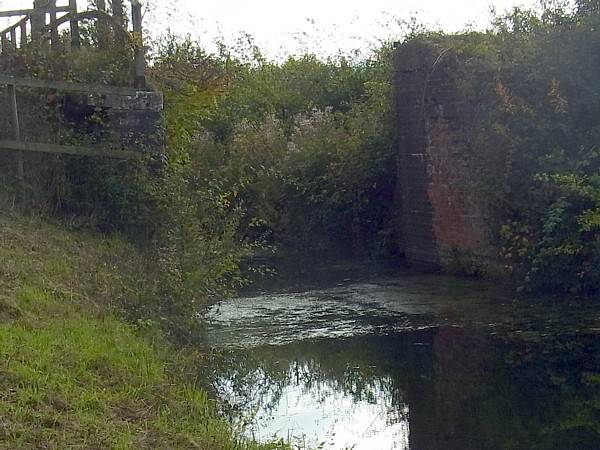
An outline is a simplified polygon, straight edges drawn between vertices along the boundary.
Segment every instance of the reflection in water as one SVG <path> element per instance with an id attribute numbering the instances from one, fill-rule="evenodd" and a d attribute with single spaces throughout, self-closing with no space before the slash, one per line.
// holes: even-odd
<path id="1" fill-rule="evenodd" d="M 405 280 L 398 283 L 362 285 L 300 294 L 261 297 L 261 302 L 251 299 L 241 309 L 224 304 L 220 313 L 214 312 L 208 335 L 225 352 L 213 365 L 213 384 L 231 409 L 232 416 L 246 421 L 247 434 L 261 440 L 296 437 L 309 448 L 322 444 L 325 449 L 423 450 L 550 449 L 600 449 L 600 338 L 598 334 L 598 312 L 582 306 L 578 311 L 558 305 L 519 306 L 503 302 L 475 301 L 482 290 L 459 289 L 462 294 L 443 304 L 444 289 L 427 287 L 426 294 Z M 283 327 L 288 311 L 292 318 L 288 336 Z M 357 333 L 339 333 L 338 325 L 346 331 L 352 327 Z"/>
<path id="2" fill-rule="evenodd" d="M 409 419 L 411 415 L 405 393 L 398 382 L 399 372 L 405 381 L 427 376 L 431 370 L 426 356 L 431 348 L 431 330 L 422 330 L 401 338 L 377 336 L 333 340 L 309 340 L 283 346 L 264 346 L 251 351 L 233 350 L 216 367 L 214 385 L 221 396 L 239 416 L 247 420 L 247 434 L 260 440 L 268 440 L 273 437 L 283 438 L 294 437 L 293 441 L 305 443 L 311 449 L 322 443 L 324 449 L 409 449 Z M 399 352 L 404 355 L 403 360 L 394 360 L 392 355 Z"/>
<path id="3" fill-rule="evenodd" d="M 301 442 L 306 446 L 333 449 L 408 449 L 409 426 L 408 421 L 408 405 L 392 405 L 394 384 L 392 379 L 370 379 L 368 386 L 362 381 L 358 384 L 352 381 L 352 375 L 348 374 L 348 385 L 341 386 L 331 380 L 312 380 L 315 370 L 314 364 L 296 363 L 290 366 L 285 383 L 274 383 L 264 392 L 244 392 L 246 397 L 255 401 L 251 408 L 256 414 L 246 428 L 248 436 L 262 441 L 288 435 L 293 441 Z M 230 379 L 220 379 L 217 383 L 222 398 L 232 404 L 240 400 Z M 269 377 L 260 369 L 250 375 L 256 380 L 254 386 L 264 386 Z M 359 384 L 368 389 L 368 396 L 365 392 L 359 393 Z"/>

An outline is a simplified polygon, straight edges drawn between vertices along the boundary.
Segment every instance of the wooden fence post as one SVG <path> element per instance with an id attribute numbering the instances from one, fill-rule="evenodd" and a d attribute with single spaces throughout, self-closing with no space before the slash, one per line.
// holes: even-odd
<path id="1" fill-rule="evenodd" d="M 13 137 L 15 141 L 20 141 L 21 139 L 18 109 L 16 91 L 16 87 L 13 83 L 12 85 L 8 85 L 9 103 L 11 114 L 11 119 L 13 131 Z M 19 151 L 16 155 L 17 159 L 17 176 L 20 183 L 21 184 L 22 194 L 24 194 L 24 164 L 23 153 Z"/>
<path id="2" fill-rule="evenodd" d="M 98 40 L 98 44 L 99 48 L 103 49 L 107 48 L 110 41 L 109 32 L 109 27 L 105 17 L 99 17 L 97 24 Z M 106 0 L 96 0 L 97 9 L 102 12 L 106 12 Z"/>
<path id="3" fill-rule="evenodd" d="M 114 34 L 116 42 L 120 45 L 122 45 L 126 42 L 125 38 L 126 34 L 126 22 L 124 12 L 123 0 L 112 0 L 112 13 L 115 26 L 114 29 Z"/>
<path id="4" fill-rule="evenodd" d="M 41 35 L 44 27 L 46 23 L 46 15 L 43 9 L 46 4 L 47 4 L 47 0 L 34 0 L 34 11 L 31 17 L 31 24 L 32 40 L 34 41 L 38 39 Z"/>
<path id="5" fill-rule="evenodd" d="M 27 36 L 27 20 L 23 20 L 21 23 L 20 28 L 20 42 L 21 48 L 24 48 L 27 44 L 28 39 Z"/>
<path id="6" fill-rule="evenodd" d="M 77 0 L 69 0 L 70 13 L 72 17 L 70 21 L 71 45 L 72 48 L 80 48 L 81 44 L 79 28 L 79 23 L 75 16 L 78 12 L 77 5 Z"/>
<path id="7" fill-rule="evenodd" d="M 133 31 L 135 50 L 134 73 L 134 87 L 138 89 L 144 89 L 146 86 L 145 71 L 146 66 L 144 40 L 142 22 L 142 6 L 139 0 L 132 0 L 132 17 Z"/>
<path id="8" fill-rule="evenodd" d="M 50 37 L 51 46 L 54 51 L 58 50 L 59 38 L 58 27 L 51 25 L 56 22 L 57 18 L 56 6 L 57 0 L 48 0 L 48 6 L 50 10 L 50 22 L 51 26 L 50 33 L 51 39 Z"/>
<path id="9" fill-rule="evenodd" d="M 14 51 L 15 50 L 18 48 L 17 36 L 16 31 L 16 27 L 12 27 L 10 31 L 11 47 Z"/>

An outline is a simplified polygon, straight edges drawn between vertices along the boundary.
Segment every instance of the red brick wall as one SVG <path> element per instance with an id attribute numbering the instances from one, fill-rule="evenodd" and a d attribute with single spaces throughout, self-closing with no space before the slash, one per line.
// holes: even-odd
<path id="1" fill-rule="evenodd" d="M 458 87 L 455 75 L 459 59 L 451 50 L 417 41 L 413 41 L 396 48 L 396 99 L 400 185 L 398 203 L 401 210 L 404 251 L 409 262 L 435 267 L 446 267 L 458 256 L 480 261 L 490 258 L 491 254 L 484 217 L 479 210 L 468 164 L 470 151 L 467 140 L 466 125 L 469 120 L 469 108 Z"/>

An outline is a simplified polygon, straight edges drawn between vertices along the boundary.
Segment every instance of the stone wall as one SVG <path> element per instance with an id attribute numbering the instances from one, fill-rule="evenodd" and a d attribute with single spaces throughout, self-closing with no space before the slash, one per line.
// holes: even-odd
<path id="1" fill-rule="evenodd" d="M 133 95 L 87 95 L 87 104 L 105 112 L 106 121 L 105 126 L 108 136 L 107 142 L 111 145 L 124 149 L 146 152 L 164 152 L 164 136 L 163 98 L 162 93 L 141 91 Z"/>
<path id="2" fill-rule="evenodd" d="M 460 62 L 459 57 L 450 49 L 414 40 L 397 47 L 395 55 L 396 74 L 395 81 L 400 186 L 397 201 L 400 210 L 404 252 L 409 263 L 434 269 L 460 265 L 460 270 L 476 270 L 491 261 L 493 253 L 488 238 L 484 215 L 479 211 L 476 195 L 470 182 L 469 159 L 469 149 L 466 129 L 471 112 L 457 84 L 456 70 Z"/>
<path id="3" fill-rule="evenodd" d="M 31 142 L 66 145 L 82 145 L 101 150 L 124 150 L 142 153 L 164 153 L 164 132 L 163 97 L 161 93 L 141 91 L 134 94 L 74 94 L 51 91 L 19 89 L 17 96 L 22 140 Z M 5 114 L 0 114 L 0 139 L 13 139 L 12 128 L 9 117 L 8 99 L 3 91 L 0 95 L 0 108 Z"/>
<path id="4" fill-rule="evenodd" d="M 29 89 L 19 88 L 17 97 L 22 141 L 35 144 L 42 144 L 41 148 L 49 151 L 57 151 L 55 145 L 67 146 L 68 151 L 95 152 L 95 157 L 88 157 L 31 151 L 22 152 L 24 183 L 17 183 L 21 157 L 13 150 L 0 148 L 0 205 L 13 204 L 19 199 L 29 206 L 51 209 L 79 207 L 73 200 L 76 192 L 89 182 L 91 186 L 101 186 L 91 168 L 101 164 L 105 168 L 98 168 L 98 173 L 121 173 L 123 168 L 132 166 L 108 158 L 132 157 L 137 161 L 137 156 L 149 158 L 140 158 L 157 176 L 163 173 L 165 157 L 165 138 L 162 94 L 154 92 L 134 92 L 102 95 L 72 94 L 42 89 Z M 0 140 L 14 140 L 14 132 L 9 115 L 8 97 L 0 85 Z"/>

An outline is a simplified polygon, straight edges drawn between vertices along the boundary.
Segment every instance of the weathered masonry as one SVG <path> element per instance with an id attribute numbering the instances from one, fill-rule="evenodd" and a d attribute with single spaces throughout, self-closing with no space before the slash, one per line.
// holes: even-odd
<path id="1" fill-rule="evenodd" d="M 16 18 L 16 22 L 0 32 L 1 42 L 0 67 L 0 151 L 14 152 L 19 178 L 23 178 L 23 152 L 33 152 L 127 159 L 136 158 L 147 152 L 161 152 L 163 145 L 163 94 L 148 89 L 145 80 L 145 59 L 143 39 L 141 4 L 136 0 L 131 2 L 131 15 L 132 31 L 128 30 L 123 0 L 113 0 L 111 15 L 106 10 L 106 1 L 97 0 L 97 10 L 77 11 L 77 1 L 70 0 L 64 5 L 57 5 L 57 0 L 34 0 L 32 9 L 0 12 L 0 17 Z M 58 55 L 75 56 L 82 48 L 81 21 L 93 22 L 97 28 L 97 45 L 99 50 L 106 48 L 110 42 L 132 47 L 130 86 L 68 81 L 59 77 L 39 77 L 26 73 L 19 65 L 22 55 L 35 52 L 52 60 Z M 70 39 L 65 49 L 65 35 Z"/>
<path id="2" fill-rule="evenodd" d="M 409 263 L 434 268 L 444 267 L 456 260 L 467 260 L 474 264 L 486 264 L 492 261 L 485 220 L 469 187 L 469 175 L 466 125 L 468 121 L 467 105 L 457 87 L 455 74 L 458 63 L 449 50 L 415 40 L 397 47 L 395 55 L 396 75 L 395 81 L 400 185 L 398 202 L 401 218 L 404 252 Z"/>

